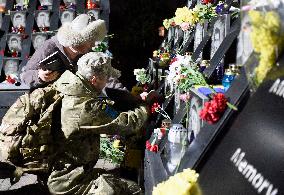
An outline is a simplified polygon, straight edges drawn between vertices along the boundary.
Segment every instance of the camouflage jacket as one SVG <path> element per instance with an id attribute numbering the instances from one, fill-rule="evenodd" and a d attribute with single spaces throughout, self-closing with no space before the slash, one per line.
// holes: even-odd
<path id="1" fill-rule="evenodd" d="M 37 89 L 31 93 L 27 93 L 18 98 L 16 102 L 12 105 L 3 118 L 0 128 L 0 158 L 5 161 L 9 161 L 18 166 L 22 167 L 26 170 L 47 171 L 49 162 L 54 153 L 52 145 L 52 126 L 53 112 L 56 106 L 60 108 L 60 103 L 62 98 L 59 93 L 49 86 L 45 88 Z"/>
<path id="2" fill-rule="evenodd" d="M 63 96 L 61 112 L 61 129 L 62 131 L 60 137 L 63 135 L 64 139 L 64 152 L 59 157 L 72 164 L 82 165 L 90 163 L 96 163 L 99 156 L 99 134 L 123 134 L 138 131 L 143 125 L 147 119 L 147 113 L 145 105 L 132 110 L 120 113 L 118 117 L 114 119 L 106 113 L 103 107 L 102 100 L 97 96 L 99 95 L 90 83 L 80 76 L 74 74 L 69 71 L 65 71 L 61 77 L 52 86 Z M 91 126 L 91 128 L 82 128 L 82 126 Z"/>

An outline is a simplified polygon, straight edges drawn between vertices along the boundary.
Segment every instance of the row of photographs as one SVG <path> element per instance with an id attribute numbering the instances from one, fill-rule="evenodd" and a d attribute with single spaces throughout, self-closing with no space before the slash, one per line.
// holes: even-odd
<path id="1" fill-rule="evenodd" d="M 51 12 L 48 10 L 39 10 L 35 11 L 35 20 L 38 27 L 50 27 L 50 20 Z M 27 15 L 26 11 L 11 11 L 10 14 L 13 27 L 17 28 L 23 26 L 21 27 L 26 27 L 26 23 Z M 60 20 L 61 24 L 63 24 L 67 22 L 71 22 L 76 16 L 76 12 L 75 11 L 71 9 L 66 9 L 68 10 L 60 10 Z M 91 15 L 97 19 L 99 18 L 99 10 L 95 9 L 91 10 L 89 10 L 88 9 L 87 14 Z M 2 24 L 3 17 L 4 16 L 0 14 L 0 24 Z"/>
<path id="2" fill-rule="evenodd" d="M 42 6 L 46 5 L 47 6 L 52 6 L 53 2 L 53 0 L 39 0 L 39 1 L 41 5 Z M 70 3 L 75 4 L 76 4 L 76 0 L 63 0 L 64 4 L 67 5 L 72 4 Z M 16 0 L 15 5 L 23 5 L 25 4 L 25 0 Z M 5 7 L 7 2 L 7 0 L 0 0 L 0 6 L 1 6 Z M 8 0 L 10 1 L 12 0 Z"/>

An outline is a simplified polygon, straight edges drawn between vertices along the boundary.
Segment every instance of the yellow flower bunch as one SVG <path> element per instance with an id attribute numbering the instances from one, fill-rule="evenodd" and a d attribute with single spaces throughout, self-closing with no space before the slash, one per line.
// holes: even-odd
<path id="1" fill-rule="evenodd" d="M 198 22 L 199 21 L 198 14 L 199 13 L 195 12 L 187 7 L 186 6 L 182 8 L 177 8 L 176 12 L 175 13 L 175 17 L 173 18 L 176 25 L 179 25 L 184 22 L 189 23 L 191 25 L 192 25 Z"/>
<path id="2" fill-rule="evenodd" d="M 169 28 L 171 25 L 171 19 L 164 19 L 163 21 L 163 25 L 166 29 L 170 29 Z"/>
<path id="3" fill-rule="evenodd" d="M 191 194 L 191 190 L 197 181 L 199 174 L 194 170 L 188 169 L 184 169 L 183 172 L 175 174 L 176 175 L 172 176 L 166 181 L 159 184 L 155 187 L 154 188 L 152 194 L 155 195 L 189 195 Z"/>
<path id="4" fill-rule="evenodd" d="M 274 11 L 263 12 L 252 10 L 248 13 L 251 20 L 252 27 L 252 31 L 250 36 L 255 53 L 259 53 L 259 64 L 255 70 L 255 81 L 257 86 L 262 83 L 268 73 L 273 67 L 275 63 L 278 53 L 281 49 L 283 42 L 283 36 L 280 34 L 281 30 L 281 19 L 278 13 Z"/>

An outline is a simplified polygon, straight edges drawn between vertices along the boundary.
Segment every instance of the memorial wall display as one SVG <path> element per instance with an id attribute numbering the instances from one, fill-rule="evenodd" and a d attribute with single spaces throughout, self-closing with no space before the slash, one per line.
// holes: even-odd
<path id="1" fill-rule="evenodd" d="M 146 194 L 166 194 L 176 185 L 174 180 L 184 169 L 191 168 L 196 169 L 200 174 L 192 194 L 257 194 L 282 194 L 282 185 L 284 176 L 281 172 L 283 165 L 282 161 L 284 148 L 280 145 L 283 132 L 281 100 L 283 100 L 284 57 L 279 58 L 284 49 L 283 34 L 283 2 L 254 1 L 244 2 L 241 6 L 235 1 L 217 2 L 213 5 L 208 1 L 197 2 L 189 1 L 188 5 L 189 9 L 183 8 L 177 9 L 175 18 L 164 20 L 165 29 L 169 29 L 167 41 L 172 41 L 179 38 L 170 38 L 170 30 L 177 26 L 195 34 L 193 40 L 186 44 L 182 42 L 178 50 L 176 45 L 168 51 L 170 57 L 169 64 L 169 71 L 165 71 L 167 92 L 173 94 L 174 100 L 170 105 L 167 97 L 161 108 L 171 114 L 169 116 L 172 122 L 172 127 L 183 125 L 181 130 L 170 128 L 163 130 L 158 120 L 156 126 L 159 130 L 154 130 L 145 151 L 145 184 Z M 216 13 L 208 21 L 206 29 L 203 33 L 201 27 L 203 23 L 197 16 L 202 14 L 193 14 L 201 6 L 213 6 Z M 184 181 L 184 186 L 177 187 L 182 191 L 188 193 L 192 189 L 185 187 L 191 185 L 189 179 Z M 191 12 L 191 20 L 187 21 L 186 14 Z M 184 24 L 191 21 L 190 25 Z M 179 142 L 173 140 L 179 138 Z M 189 36 L 185 31 L 184 35 Z"/>
<path id="2" fill-rule="evenodd" d="M 0 81 L 0 91 L 1 97 L 5 97 L 2 102 L 0 99 L 0 119 L 12 102 L 5 100 L 8 98 L 17 99 L 13 96 L 17 96 L 28 90 L 30 88 L 21 82 L 19 75 L 29 59 L 33 54 L 45 41 L 53 36 L 61 25 L 74 19 L 78 14 L 90 12 L 91 17 L 100 18 L 101 11 L 99 2 L 91 1 L 91 8 L 87 1 L 65 0 L 67 1 L 41 0 L 32 1 L 24 0 L 18 0 L 4 1 L 0 1 L 0 19 L 1 29 L 4 34 L 1 38 L 0 45 L 1 54 L 0 57 L 0 68 L 1 72 Z M 12 93 L 12 91 L 19 91 L 19 93 Z M 105 14 L 106 19 L 109 16 Z M 105 6 L 104 9 L 108 9 Z"/>

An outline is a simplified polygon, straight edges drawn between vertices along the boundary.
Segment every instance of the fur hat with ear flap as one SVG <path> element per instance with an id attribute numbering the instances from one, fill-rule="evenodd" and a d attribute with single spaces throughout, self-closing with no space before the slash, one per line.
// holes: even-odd
<path id="1" fill-rule="evenodd" d="M 98 20 L 92 21 L 92 19 L 89 15 L 85 14 L 80 14 L 82 15 L 77 16 L 73 21 L 64 23 L 59 29 L 57 34 L 57 38 L 60 44 L 64 46 L 64 47 L 77 46 L 83 43 L 88 42 L 102 41 L 105 37 L 107 35 L 107 31 L 106 26 L 104 20 Z"/>

